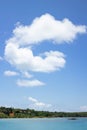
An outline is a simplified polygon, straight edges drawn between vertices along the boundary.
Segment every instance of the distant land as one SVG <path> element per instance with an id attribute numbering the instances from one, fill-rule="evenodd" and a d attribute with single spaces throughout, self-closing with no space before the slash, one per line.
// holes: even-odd
<path id="1" fill-rule="evenodd" d="M 38 111 L 31 109 L 27 108 L 29 109 L 12 108 L 11 106 L 10 108 L 4 107 L 0 107 L 0 118 L 45 118 L 46 116 L 46 118 L 61 117 L 87 117 L 87 112 L 56 112 L 42 111 Z"/>

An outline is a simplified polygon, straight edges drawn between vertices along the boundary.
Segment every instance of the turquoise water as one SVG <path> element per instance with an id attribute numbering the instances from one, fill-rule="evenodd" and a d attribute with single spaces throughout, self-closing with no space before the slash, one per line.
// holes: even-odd
<path id="1" fill-rule="evenodd" d="M 69 120 L 66 118 L 52 118 L 50 119 L 0 119 L 0 130 L 87 130 L 87 118 L 79 118 L 76 120 Z"/>

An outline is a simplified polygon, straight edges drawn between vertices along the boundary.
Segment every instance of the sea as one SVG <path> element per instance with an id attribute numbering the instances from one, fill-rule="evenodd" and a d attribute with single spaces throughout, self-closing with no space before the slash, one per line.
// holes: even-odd
<path id="1" fill-rule="evenodd" d="M 78 118 L 75 120 L 71 120 L 67 118 L 33 118 L 31 119 L 0 119 L 0 130 L 87 130 L 87 118 Z"/>

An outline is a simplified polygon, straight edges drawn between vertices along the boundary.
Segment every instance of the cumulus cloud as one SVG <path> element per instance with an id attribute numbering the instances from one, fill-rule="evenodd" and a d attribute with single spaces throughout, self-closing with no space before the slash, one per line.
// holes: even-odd
<path id="1" fill-rule="evenodd" d="M 41 16 L 36 18 L 35 18 L 31 24 L 32 25 L 22 25 L 20 24 L 16 26 L 16 27 L 13 31 L 13 36 L 9 38 L 6 42 L 5 53 L 5 59 L 12 65 L 22 72 L 26 72 L 25 75 L 25 77 L 29 78 L 32 76 L 30 75 L 29 75 L 31 71 L 34 72 L 52 72 L 58 70 L 59 70 L 64 67 L 66 62 L 65 60 L 65 56 L 62 52 L 49 50 L 51 51 L 48 52 L 44 52 L 44 56 L 37 54 L 39 55 L 34 55 L 32 48 L 32 46 L 36 44 L 40 44 L 44 41 L 46 40 L 50 41 L 49 40 L 53 43 L 55 42 L 56 44 L 67 43 L 73 42 L 73 41 L 77 36 L 78 34 L 82 34 L 86 33 L 86 26 L 84 25 L 77 25 L 73 24 L 70 20 L 66 18 L 62 20 L 56 20 L 52 15 L 48 14 L 45 14 Z M 32 86 L 36 81 L 36 84 L 41 85 L 43 85 L 43 83 L 37 80 L 29 81 L 22 80 L 18 80 L 17 84 L 20 86 Z M 25 83 L 26 85 L 23 84 Z"/>
<path id="2" fill-rule="evenodd" d="M 77 34 L 86 33 L 86 26 L 78 25 L 78 26 L 73 24 L 72 22 L 67 19 L 65 19 L 61 21 L 60 20 L 56 20 L 54 17 L 49 14 L 45 14 L 45 15 L 40 16 L 42 17 L 35 18 L 31 25 L 25 25 L 27 26 L 20 25 L 16 27 L 13 31 L 13 37 L 9 38 L 6 42 L 7 44 L 5 50 L 5 57 L 8 62 L 16 67 L 21 70 L 27 70 L 25 71 L 31 70 L 29 71 L 49 72 L 57 70 L 63 67 L 64 67 L 65 63 L 64 54 L 60 52 L 56 51 L 56 52 L 51 51 L 46 53 L 45 58 L 43 58 L 40 56 L 34 56 L 32 51 L 29 47 L 31 45 L 40 43 L 45 40 L 51 40 L 57 42 L 55 43 L 69 42 L 73 41 L 76 38 Z M 28 45 L 28 47 L 26 46 Z"/>
<path id="3" fill-rule="evenodd" d="M 22 71 L 28 71 L 43 72 L 51 72 L 59 69 L 64 67 L 65 63 L 64 54 L 62 52 L 56 51 L 45 52 L 44 57 L 43 59 L 41 56 L 34 56 L 32 50 L 31 50 L 27 48 L 17 48 L 19 47 L 14 44 L 10 43 L 6 46 L 5 52 L 5 56 L 8 62 L 13 65 L 18 69 Z"/>
<path id="4" fill-rule="evenodd" d="M 32 97 L 30 97 L 27 99 L 31 102 L 30 107 L 33 109 L 42 109 L 46 110 L 46 109 L 51 107 L 52 105 L 51 104 L 47 104 L 39 101 L 36 99 Z"/>
<path id="5" fill-rule="evenodd" d="M 74 25 L 70 20 L 66 18 L 62 20 L 56 20 L 52 15 L 48 14 L 45 14 L 40 17 L 35 18 L 32 23 L 31 25 L 25 25 L 27 26 L 20 25 L 16 27 L 13 31 L 13 37 L 8 40 L 7 43 L 15 43 L 19 45 L 19 46 L 22 45 L 28 45 L 37 44 L 45 40 L 53 40 L 55 42 L 61 44 L 59 43 L 66 42 L 71 42 L 76 38 L 77 34 L 87 33 L 86 32 L 86 26 L 80 25 Z"/>
<path id="6" fill-rule="evenodd" d="M 4 73 L 5 76 L 15 76 L 19 75 L 19 73 L 14 71 L 6 70 Z"/>
<path id="7" fill-rule="evenodd" d="M 31 87 L 42 86 L 46 84 L 36 79 L 33 80 L 19 80 L 17 81 L 17 85 L 23 87 Z"/>

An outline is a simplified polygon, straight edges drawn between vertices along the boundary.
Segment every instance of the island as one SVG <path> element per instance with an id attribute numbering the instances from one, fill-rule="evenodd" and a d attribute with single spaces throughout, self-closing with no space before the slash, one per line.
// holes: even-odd
<path id="1" fill-rule="evenodd" d="M 10 108 L 6 107 L 2 107 L 1 105 L 0 110 L 0 118 L 48 118 L 63 117 L 72 117 L 72 119 L 75 119 L 73 117 L 87 117 L 87 112 L 58 112 L 54 111 L 56 112 L 44 111 L 38 111 L 31 109 L 28 108 L 26 109 L 15 108 L 9 107 Z"/>

